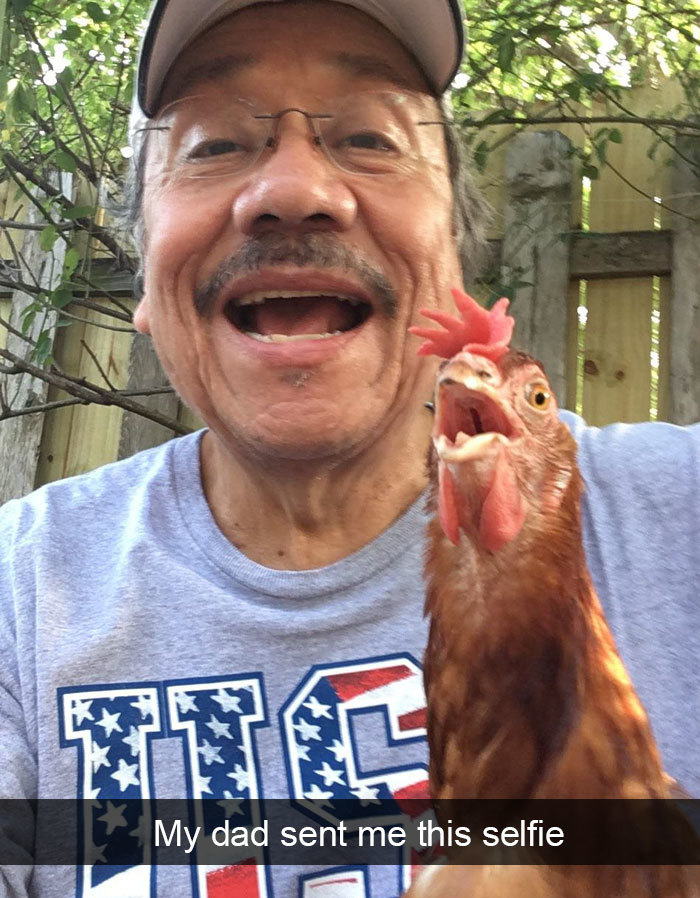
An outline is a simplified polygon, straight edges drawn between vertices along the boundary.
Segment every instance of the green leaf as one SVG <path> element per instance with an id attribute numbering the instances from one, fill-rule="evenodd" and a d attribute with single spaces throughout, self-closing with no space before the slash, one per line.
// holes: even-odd
<path id="1" fill-rule="evenodd" d="M 39 247 L 45 252 L 51 251 L 59 236 L 58 230 L 53 226 L 48 226 L 42 230 L 39 239 Z"/>
<path id="2" fill-rule="evenodd" d="M 546 22 L 538 23 L 528 30 L 529 37 L 534 38 L 540 37 L 544 38 L 553 44 L 559 39 L 562 33 L 562 29 L 555 25 Z"/>
<path id="3" fill-rule="evenodd" d="M 486 125 L 500 122 L 508 114 L 505 110 L 497 109 L 478 121 L 479 127 L 482 127 Z"/>
<path id="4" fill-rule="evenodd" d="M 510 32 L 502 36 L 498 45 L 498 65 L 501 70 L 505 72 L 512 72 L 512 64 L 515 54 L 516 44 Z"/>
<path id="5" fill-rule="evenodd" d="M 49 302 L 56 308 L 61 309 L 68 305 L 72 301 L 73 297 L 71 289 L 65 284 L 60 284 L 49 296 Z"/>
<path id="6" fill-rule="evenodd" d="M 91 217 L 95 212 L 95 206 L 87 205 L 79 206 L 75 205 L 65 209 L 62 213 L 62 217 L 70 221 L 73 221 L 77 219 Z"/>
<path id="7" fill-rule="evenodd" d="M 584 163 L 582 166 L 582 175 L 592 180 L 595 180 L 599 178 L 599 171 L 598 167 L 589 163 Z"/>
<path id="8" fill-rule="evenodd" d="M 581 88 L 581 84 L 577 81 L 572 81 L 562 86 L 562 89 L 566 92 L 569 97 L 578 102 L 580 100 Z"/>
<path id="9" fill-rule="evenodd" d="M 12 96 L 15 111 L 29 113 L 36 111 L 36 98 L 34 93 L 22 84 L 18 84 Z"/>
<path id="10" fill-rule="evenodd" d="M 596 91 L 606 87 L 606 80 L 604 74 L 592 72 L 586 72 L 581 74 L 578 76 L 582 85 L 590 91 Z"/>
<path id="11" fill-rule="evenodd" d="M 97 23 L 103 22 L 108 19 L 108 15 L 98 3 L 94 2 L 89 2 L 85 4 L 85 10 L 90 17 Z"/>
<path id="12" fill-rule="evenodd" d="M 57 75 L 57 83 L 65 90 L 71 86 L 75 78 L 75 73 L 71 66 L 67 66 L 62 72 Z"/>
<path id="13" fill-rule="evenodd" d="M 79 26 L 73 23 L 69 23 L 61 34 L 61 39 L 71 41 L 78 39 L 81 35 L 82 31 Z"/>
<path id="14" fill-rule="evenodd" d="M 21 324 L 21 331 L 26 336 L 31 328 L 37 313 L 38 309 L 33 307 L 36 304 L 32 304 L 23 313 Z"/>
<path id="15" fill-rule="evenodd" d="M 61 170 L 71 173 L 75 173 L 77 170 L 77 164 L 75 159 L 69 154 L 62 150 L 58 150 L 54 155 L 55 162 Z"/>
<path id="16" fill-rule="evenodd" d="M 52 346 L 52 335 L 50 331 L 42 331 L 33 350 L 33 354 L 37 365 L 42 366 L 48 361 L 51 354 Z"/>
<path id="17" fill-rule="evenodd" d="M 622 143 L 623 139 L 622 135 L 619 129 L 613 128 L 610 132 L 609 136 L 609 140 L 614 143 L 618 144 Z"/>
<path id="18" fill-rule="evenodd" d="M 69 279 L 75 270 L 78 264 L 80 259 L 78 251 L 74 246 L 67 251 L 64 262 L 63 275 L 64 279 Z"/>
<path id="19" fill-rule="evenodd" d="M 484 171 L 488 157 L 489 145 L 486 141 L 482 140 L 475 148 L 473 156 L 475 164 L 480 174 Z"/>
<path id="20" fill-rule="evenodd" d="M 10 74 L 9 69 L 5 66 L 0 66 L 0 102 L 6 98 L 7 94 L 7 87 Z"/>

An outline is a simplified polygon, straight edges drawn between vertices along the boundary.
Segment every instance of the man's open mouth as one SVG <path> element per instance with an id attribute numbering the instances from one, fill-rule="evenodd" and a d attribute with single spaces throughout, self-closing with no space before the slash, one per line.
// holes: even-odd
<path id="1" fill-rule="evenodd" d="M 448 380 L 440 383 L 437 400 L 434 439 L 439 456 L 449 461 L 462 461 L 471 456 L 482 452 L 491 445 L 518 437 L 518 431 L 495 395 L 476 378 L 470 378 L 474 384 Z"/>
<path id="2" fill-rule="evenodd" d="M 315 291 L 295 291 L 259 290 L 250 292 L 228 301 L 224 310 L 228 319 L 237 329 L 249 337 L 264 342 L 279 343 L 292 341 L 328 339 L 360 327 L 372 315 L 372 306 L 367 302 L 355 296 L 340 294 L 326 294 Z"/>

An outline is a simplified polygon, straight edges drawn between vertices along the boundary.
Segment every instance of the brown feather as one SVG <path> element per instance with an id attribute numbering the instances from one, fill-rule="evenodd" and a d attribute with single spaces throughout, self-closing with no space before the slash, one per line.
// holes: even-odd
<path id="1" fill-rule="evenodd" d="M 436 395 L 436 438 L 447 426 L 457 446 L 455 419 L 469 406 L 475 387 L 455 395 L 457 381 L 472 384 L 480 367 L 490 376 L 484 393 L 523 423 L 499 449 L 512 467 L 526 508 L 525 522 L 517 535 L 496 551 L 485 551 L 462 503 L 475 504 L 472 480 L 487 477 L 471 458 L 452 465 L 461 531 L 456 545 L 445 535 L 438 519 L 437 451 L 431 454 L 433 484 L 425 569 L 430 630 L 424 669 L 427 696 L 431 792 L 434 798 L 559 798 L 670 798 L 675 794 L 662 766 L 649 721 L 621 660 L 586 567 L 580 509 L 583 484 L 577 465 L 575 441 L 555 412 L 533 415 L 522 403 L 522 391 L 533 378 L 545 378 L 541 366 L 525 354 L 510 351 L 493 369 L 482 359 L 463 353 L 441 367 L 439 383 L 450 384 L 452 407 L 440 413 L 440 386 Z M 632 898 L 657 894 L 674 898 L 700 897 L 698 870 L 685 867 L 569 867 L 566 875 L 552 867 L 462 867 L 455 865 L 436 869 L 411 888 L 410 898 L 493 898 L 507 894 L 547 898 L 598 895 Z M 479 413 L 488 415 L 479 394 Z"/>

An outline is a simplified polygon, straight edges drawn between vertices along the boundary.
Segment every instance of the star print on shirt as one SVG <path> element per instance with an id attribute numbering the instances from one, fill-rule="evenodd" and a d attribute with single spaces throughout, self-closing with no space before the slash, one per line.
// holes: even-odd
<path id="1" fill-rule="evenodd" d="M 228 712 L 233 711 L 237 713 L 243 713 L 240 705 L 241 699 L 236 696 L 231 696 L 224 688 L 220 688 L 216 694 L 211 696 L 212 700 L 220 704 L 223 712 Z"/>
<path id="2" fill-rule="evenodd" d="M 107 758 L 110 749 L 109 745 L 102 747 L 93 741 L 92 746 L 91 758 L 93 763 L 93 772 L 97 772 L 102 766 L 109 767 L 111 766 L 111 762 Z"/>
<path id="3" fill-rule="evenodd" d="M 320 726 L 311 724 L 302 718 L 299 723 L 294 725 L 294 729 L 298 732 L 304 741 L 316 740 L 321 741 L 320 730 Z"/>
<path id="4" fill-rule="evenodd" d="M 361 783 L 357 788 L 349 790 L 358 799 L 363 806 L 370 804 L 381 804 L 380 800 L 377 797 L 379 790 L 377 787 L 371 787 Z"/>
<path id="5" fill-rule="evenodd" d="M 334 784 L 345 785 L 345 780 L 344 782 L 342 771 L 331 768 L 328 762 L 324 761 L 321 769 L 313 771 L 318 775 L 323 778 L 325 786 L 330 786 Z"/>
<path id="6" fill-rule="evenodd" d="M 184 714 L 188 712 L 196 712 L 199 710 L 194 696 L 184 691 L 182 692 L 176 692 L 174 696 L 176 703 L 177 703 L 180 714 Z"/>
<path id="7" fill-rule="evenodd" d="M 211 776 L 207 777 L 199 775 L 196 778 L 195 788 L 198 794 L 212 794 L 212 791 L 209 784 L 210 784 L 212 778 Z"/>
<path id="8" fill-rule="evenodd" d="M 88 862 L 90 865 L 105 864 L 106 860 L 104 853 L 107 847 L 107 843 L 100 845 L 91 845 L 88 851 Z"/>
<path id="9" fill-rule="evenodd" d="M 107 811 L 102 816 L 97 818 L 100 821 L 105 822 L 107 835 L 110 836 L 118 826 L 126 826 L 127 822 L 123 814 L 124 809 L 127 807 L 126 803 L 116 806 L 113 802 L 108 800 L 107 803 Z"/>
<path id="10" fill-rule="evenodd" d="M 134 829 L 129 832 L 129 835 L 133 837 L 137 840 L 138 847 L 143 847 L 145 840 L 144 815 L 139 815 L 137 825 Z"/>
<path id="11" fill-rule="evenodd" d="M 220 757 L 221 747 L 212 746 L 206 739 L 204 739 L 202 745 L 197 748 L 198 753 L 202 756 L 204 763 L 208 766 L 215 762 L 221 764 L 225 763 L 224 759 Z"/>
<path id="12" fill-rule="evenodd" d="M 207 727 L 209 727 L 217 738 L 223 738 L 232 739 L 234 738 L 230 731 L 231 724 L 225 723 L 219 720 L 212 714 L 209 722 L 205 723 Z"/>
<path id="13" fill-rule="evenodd" d="M 320 703 L 316 696 L 312 695 L 307 702 L 303 703 L 303 707 L 307 708 L 311 713 L 314 719 L 321 717 L 333 720 L 333 716 L 330 710 L 330 705 L 327 705 Z"/>
<path id="14" fill-rule="evenodd" d="M 331 746 L 326 746 L 327 750 L 333 753 L 336 762 L 341 762 L 346 759 L 346 752 L 345 748 L 341 742 L 336 738 Z"/>
<path id="15" fill-rule="evenodd" d="M 249 773 L 244 769 L 240 763 L 237 763 L 234 768 L 234 772 L 228 773 L 227 776 L 235 780 L 238 791 L 243 792 L 249 789 Z"/>
<path id="16" fill-rule="evenodd" d="M 119 724 L 120 712 L 116 712 L 111 714 L 103 707 L 101 720 L 97 722 L 96 726 L 102 726 L 105 730 L 106 737 L 109 737 L 114 731 L 123 732 L 122 728 Z"/>
<path id="17" fill-rule="evenodd" d="M 296 753 L 298 758 L 305 761 L 310 761 L 309 753 L 310 749 L 310 745 L 303 745 L 295 744 Z"/>
<path id="18" fill-rule="evenodd" d="M 314 783 L 311 788 L 311 789 L 304 793 L 304 797 L 308 799 L 319 803 L 321 806 L 326 805 L 332 805 L 332 802 L 328 801 L 328 799 L 332 798 L 332 791 L 324 791 L 319 788 L 318 784 Z"/>
<path id="19" fill-rule="evenodd" d="M 133 757 L 137 756 L 140 750 L 140 734 L 136 727 L 132 725 L 128 736 L 123 738 L 121 741 L 129 746 L 132 758 Z"/>
<path id="20" fill-rule="evenodd" d="M 83 723 L 86 719 L 94 721 L 94 716 L 91 711 L 92 700 L 88 700 L 82 701 L 78 699 L 74 699 L 73 712 L 76 716 L 76 725 Z"/>
<path id="21" fill-rule="evenodd" d="M 123 793 L 129 785 L 139 786 L 139 781 L 134 772 L 138 769 L 138 764 L 128 765 L 124 759 L 119 759 L 119 770 L 111 774 L 111 777 L 119 783 L 120 789 Z"/>
<path id="22" fill-rule="evenodd" d="M 137 700 L 131 703 L 131 707 L 137 708 L 140 711 L 142 720 L 149 716 L 155 717 L 154 697 L 143 694 Z"/>
<path id="23" fill-rule="evenodd" d="M 229 790 L 223 790 L 224 798 L 218 801 L 217 805 L 223 807 L 227 820 L 234 815 L 244 815 L 244 812 L 241 807 L 243 799 L 234 798 Z"/>

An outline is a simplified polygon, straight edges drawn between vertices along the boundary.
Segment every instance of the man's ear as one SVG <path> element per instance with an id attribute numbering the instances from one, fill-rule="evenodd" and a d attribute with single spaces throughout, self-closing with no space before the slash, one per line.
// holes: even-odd
<path id="1" fill-rule="evenodd" d="M 144 292 L 135 310 L 133 317 L 133 323 L 136 330 L 141 333 L 151 335 L 150 322 L 150 304 L 148 294 Z"/>

